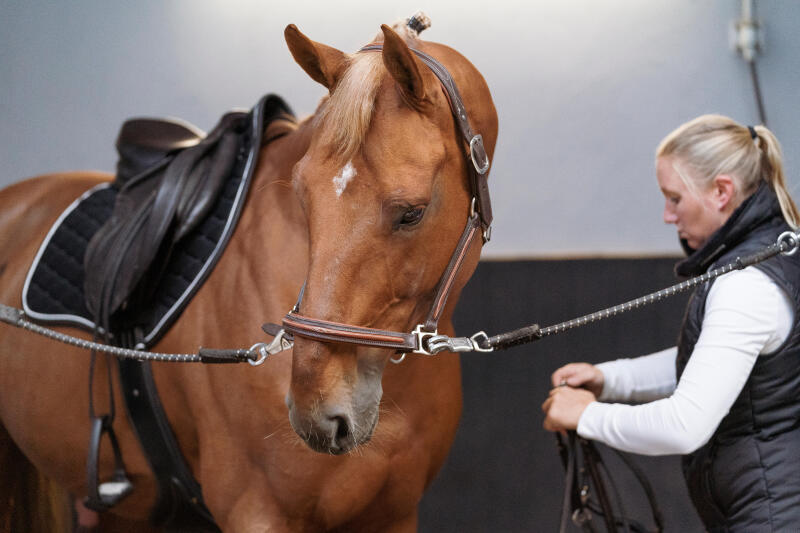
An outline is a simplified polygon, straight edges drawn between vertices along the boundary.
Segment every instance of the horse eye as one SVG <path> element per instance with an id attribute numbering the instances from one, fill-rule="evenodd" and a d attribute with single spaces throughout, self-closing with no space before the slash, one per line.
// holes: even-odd
<path id="1" fill-rule="evenodd" d="M 403 214 L 400 220 L 400 225 L 406 227 L 415 225 L 420 222 L 423 217 L 425 211 L 425 207 L 418 207 L 420 206 L 407 209 Z"/>

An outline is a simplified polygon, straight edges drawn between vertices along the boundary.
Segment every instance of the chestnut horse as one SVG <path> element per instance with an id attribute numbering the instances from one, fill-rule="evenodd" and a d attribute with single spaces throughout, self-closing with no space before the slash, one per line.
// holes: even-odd
<path id="1" fill-rule="evenodd" d="M 312 41 L 291 25 L 284 32 L 290 51 L 303 70 L 329 90 L 313 116 L 262 149 L 249 195 L 237 227 L 219 264 L 154 352 L 192 352 L 199 346 L 245 348 L 262 339 L 261 323 L 278 322 L 293 305 L 304 282 L 303 314 L 314 318 L 394 331 L 407 331 L 423 321 L 470 212 L 467 148 L 440 82 L 408 46 L 432 56 L 448 69 L 459 88 L 473 131 L 481 134 L 491 157 L 497 136 L 497 115 L 485 80 L 470 62 L 448 46 L 422 41 L 406 28 L 382 26 L 383 51 L 349 54 Z M 387 364 L 395 350 L 298 337 L 292 350 L 272 356 L 262 366 L 153 363 L 153 371 L 169 421 L 216 522 L 225 531 L 414 531 L 417 524 L 417 504 L 445 459 L 456 432 L 461 409 L 460 363 L 456 354 L 446 352 L 433 357 L 410 355 L 400 365 Z M 87 494 L 86 461 L 89 432 L 87 381 L 89 353 L 0 323 L 0 470 L 5 474 L 19 468 L 22 454 L 46 480 L 78 500 Z M 20 308 L 24 278 L 38 248 L 55 219 L 77 197 L 110 176 L 84 172 L 43 176 L 18 183 L 0 192 L 0 302 Z M 155 480 L 127 418 L 119 415 L 114 423 L 134 492 L 100 519 L 102 529 L 145 531 L 156 489 Z M 451 316 L 460 291 L 478 263 L 482 241 L 475 234 L 440 321 L 440 332 L 453 335 Z M 0 480 L 0 505 L 33 512 Z M 105 476 L 114 468 L 108 445 L 101 450 L 100 467 Z M 108 392 L 97 384 L 94 403 L 108 405 Z M 11 509 L 0 509 L 0 526 L 11 523 Z M 86 337 L 87 333 L 64 327 L 66 333 Z"/>

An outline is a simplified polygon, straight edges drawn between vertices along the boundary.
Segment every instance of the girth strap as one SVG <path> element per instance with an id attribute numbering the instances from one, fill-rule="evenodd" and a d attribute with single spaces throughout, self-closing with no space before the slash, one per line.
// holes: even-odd
<path id="1" fill-rule="evenodd" d="M 129 417 L 158 483 L 158 498 L 150 518 L 152 524 L 180 528 L 185 531 L 212 532 L 220 531 L 204 502 L 201 489 L 184 458 L 160 400 L 149 361 L 139 361 L 120 359 L 118 363 L 120 374 L 120 382 Z"/>

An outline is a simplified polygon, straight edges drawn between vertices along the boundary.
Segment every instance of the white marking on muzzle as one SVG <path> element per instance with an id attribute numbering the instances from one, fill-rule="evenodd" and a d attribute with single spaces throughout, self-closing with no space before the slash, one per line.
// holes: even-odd
<path id="1" fill-rule="evenodd" d="M 350 160 L 347 163 L 336 176 L 332 179 L 337 197 L 340 197 L 346 188 L 348 184 L 357 173 Z"/>

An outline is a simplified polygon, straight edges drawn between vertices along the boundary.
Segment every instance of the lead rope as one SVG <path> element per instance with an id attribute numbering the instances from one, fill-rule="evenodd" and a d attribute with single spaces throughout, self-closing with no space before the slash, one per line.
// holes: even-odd
<path id="1" fill-rule="evenodd" d="M 65 344 L 75 346 L 82 349 L 109 354 L 119 358 L 124 358 L 162 362 L 191 363 L 232 363 L 247 362 L 255 366 L 262 364 L 268 356 L 288 348 L 290 343 L 280 334 L 270 343 L 256 343 L 249 349 L 215 349 L 201 348 L 195 354 L 160 353 L 119 347 L 87 340 L 69 335 L 35 324 L 26 318 L 24 311 L 11 306 L 0 303 L 0 322 L 4 322 Z"/>
<path id="2" fill-rule="evenodd" d="M 788 230 L 779 236 L 774 244 L 744 257 L 739 257 L 733 262 L 672 286 L 621 304 L 550 326 L 542 328 L 535 324 L 490 337 L 483 330 L 470 337 L 449 337 L 441 334 L 428 339 L 428 350 L 433 354 L 446 350 L 456 352 L 492 352 L 535 341 L 547 336 L 556 334 L 651 304 L 692 288 L 735 270 L 741 270 L 769 259 L 781 253 L 788 255 L 794 254 L 800 245 L 800 234 Z"/>

